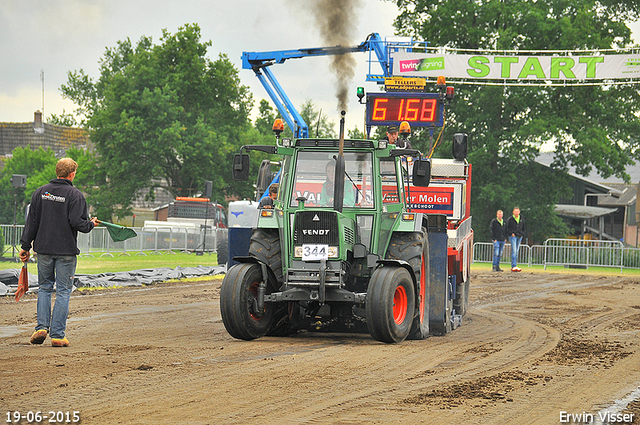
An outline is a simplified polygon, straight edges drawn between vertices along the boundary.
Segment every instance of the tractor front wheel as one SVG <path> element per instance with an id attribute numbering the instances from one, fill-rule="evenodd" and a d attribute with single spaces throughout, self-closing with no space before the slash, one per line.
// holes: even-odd
<path id="1" fill-rule="evenodd" d="M 271 303 L 265 303 L 264 309 L 259 309 L 257 303 L 258 289 L 263 279 L 261 265 L 252 263 L 241 263 L 233 266 L 226 274 L 221 285 L 220 300 L 220 307 L 223 323 L 227 331 L 232 337 L 245 340 L 251 340 L 265 336 L 273 324 L 273 307 Z"/>
<path id="2" fill-rule="evenodd" d="M 376 340 L 387 343 L 395 343 L 402 342 L 409 334 L 413 320 L 413 315 L 415 303 L 414 285 L 410 273 L 402 267 L 382 267 L 373 272 L 367 291 L 366 306 L 366 317 L 369 334 Z"/>

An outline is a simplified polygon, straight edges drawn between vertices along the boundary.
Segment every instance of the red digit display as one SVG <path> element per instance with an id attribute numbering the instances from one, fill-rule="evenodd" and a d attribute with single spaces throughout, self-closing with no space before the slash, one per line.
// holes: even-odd
<path id="1" fill-rule="evenodd" d="M 409 121 L 416 121 L 418 118 L 418 114 L 420 102 L 420 99 L 407 99 L 407 104 L 404 117 L 404 120 Z M 435 99 L 430 99 L 433 100 L 435 104 Z M 421 118 L 422 116 L 425 114 L 421 114 Z"/>
<path id="2" fill-rule="evenodd" d="M 441 105 L 438 94 L 430 93 L 397 93 L 375 93 L 367 95 L 367 125 L 383 125 L 398 124 L 402 121 L 408 121 L 411 125 L 420 126 L 442 126 L 442 120 Z"/>
<path id="3" fill-rule="evenodd" d="M 422 102 L 421 116 L 420 120 L 423 121 L 430 122 L 434 121 L 436 113 L 436 109 L 437 103 L 435 99 L 424 99 Z"/>
<path id="4" fill-rule="evenodd" d="M 374 103 L 373 114 L 373 119 L 377 121 L 386 121 L 386 116 L 388 99 L 384 98 L 378 98 L 380 99 L 375 99 Z"/>

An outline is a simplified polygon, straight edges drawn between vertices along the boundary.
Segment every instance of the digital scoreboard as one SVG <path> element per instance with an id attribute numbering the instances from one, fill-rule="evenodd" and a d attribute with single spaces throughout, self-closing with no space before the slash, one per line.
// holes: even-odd
<path id="1" fill-rule="evenodd" d="M 386 93 L 373 93 L 367 94 L 366 109 L 366 126 L 384 126 L 394 124 L 398 124 L 403 121 L 407 121 L 412 126 L 431 126 L 440 127 L 443 123 L 443 111 L 444 107 L 438 93 L 421 93 L 390 92 Z"/>

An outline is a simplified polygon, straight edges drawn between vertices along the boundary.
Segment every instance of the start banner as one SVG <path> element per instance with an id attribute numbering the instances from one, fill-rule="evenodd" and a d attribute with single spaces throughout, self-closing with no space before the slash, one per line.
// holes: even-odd
<path id="1" fill-rule="evenodd" d="M 640 77 L 640 54 L 594 55 L 574 55 L 549 56 L 501 55 L 438 54 L 399 52 L 394 55 L 393 75 L 401 77 L 437 77 L 442 75 L 451 78 L 495 80 L 546 80 L 569 81 L 619 79 L 636 78 Z"/>

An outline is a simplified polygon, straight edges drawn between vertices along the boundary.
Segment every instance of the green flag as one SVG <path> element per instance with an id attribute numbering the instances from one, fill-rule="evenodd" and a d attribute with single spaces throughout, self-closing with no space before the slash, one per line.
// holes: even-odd
<path id="1" fill-rule="evenodd" d="M 104 225 L 107 229 L 113 242 L 125 241 L 124 240 L 137 236 L 136 232 L 133 229 L 111 223 L 102 221 L 98 223 Z"/>

